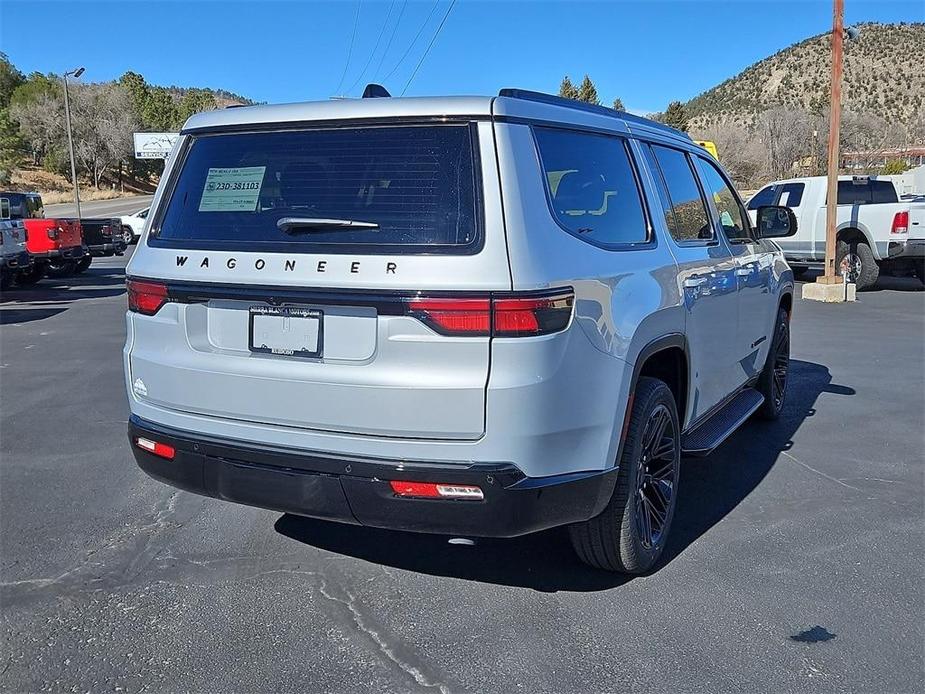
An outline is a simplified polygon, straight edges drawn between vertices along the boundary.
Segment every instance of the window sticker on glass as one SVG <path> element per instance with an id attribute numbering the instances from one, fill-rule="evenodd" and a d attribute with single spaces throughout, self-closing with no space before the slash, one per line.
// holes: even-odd
<path id="1" fill-rule="evenodd" d="M 266 167 L 261 165 L 252 167 L 224 168 L 209 168 L 199 207 L 199 212 L 255 211 L 260 193 Z"/>

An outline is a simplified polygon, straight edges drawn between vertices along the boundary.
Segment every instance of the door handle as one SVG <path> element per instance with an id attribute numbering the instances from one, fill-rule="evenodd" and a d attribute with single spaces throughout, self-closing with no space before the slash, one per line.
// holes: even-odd
<path id="1" fill-rule="evenodd" d="M 741 267 L 735 270 L 735 274 L 738 276 L 748 276 L 752 274 L 752 268 L 748 267 Z"/>
<path id="2" fill-rule="evenodd" d="M 693 276 L 684 280 L 683 284 L 685 288 L 696 288 L 706 284 L 707 280 L 705 277 Z"/>

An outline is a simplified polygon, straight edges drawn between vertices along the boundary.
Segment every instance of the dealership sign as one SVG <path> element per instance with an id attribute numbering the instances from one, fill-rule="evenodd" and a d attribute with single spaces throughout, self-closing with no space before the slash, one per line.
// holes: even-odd
<path id="1" fill-rule="evenodd" d="M 166 159 L 173 147 L 179 137 L 179 133 L 134 133 L 134 140 L 135 158 L 142 159 Z"/>

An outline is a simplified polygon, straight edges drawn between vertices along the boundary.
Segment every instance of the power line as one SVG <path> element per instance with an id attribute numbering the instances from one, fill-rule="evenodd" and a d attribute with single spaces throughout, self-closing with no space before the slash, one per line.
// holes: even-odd
<path id="1" fill-rule="evenodd" d="M 395 34 L 403 16 L 408 0 L 403 0 L 403 2 L 396 22 L 393 28 L 384 50 L 380 58 L 373 76 L 373 81 L 375 81 L 382 67 L 385 58 L 388 53 L 393 41 Z"/>
<path id="2" fill-rule="evenodd" d="M 439 0 L 435 0 L 430 12 L 406 50 L 399 60 L 389 73 L 385 77 L 383 81 L 385 81 L 389 79 L 403 62 L 410 52 L 433 15 L 439 3 Z"/>
<path id="3" fill-rule="evenodd" d="M 352 85 L 347 89 L 346 93 L 350 94 L 354 88 L 362 79 L 370 65 L 375 54 L 379 46 L 385 30 L 391 17 L 395 2 L 395 0 L 391 0 L 386 18 L 381 28 L 373 49 L 362 71 Z"/>
<path id="4" fill-rule="evenodd" d="M 354 44 L 358 22 L 361 0 L 357 0 L 353 29 L 350 42 L 349 44 L 347 57 L 343 72 L 337 87 L 335 90 L 335 95 L 339 95 L 342 86 L 348 69 L 352 53 L 352 49 Z"/>
<path id="5" fill-rule="evenodd" d="M 448 8 L 435 33 L 407 82 L 400 95 L 402 97 L 413 80 L 427 55 L 434 44 L 451 12 L 456 3 L 457 0 L 452 0 Z"/>

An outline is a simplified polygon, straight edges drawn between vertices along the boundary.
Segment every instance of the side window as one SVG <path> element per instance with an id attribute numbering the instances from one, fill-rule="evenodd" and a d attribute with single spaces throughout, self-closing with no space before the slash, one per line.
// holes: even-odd
<path id="1" fill-rule="evenodd" d="M 789 183 L 782 187 L 780 199 L 778 204 L 785 207 L 796 208 L 800 206 L 805 187 L 805 183 Z M 773 203 L 764 203 L 768 205 Z"/>
<path id="2" fill-rule="evenodd" d="M 728 239 L 746 239 L 750 238 L 746 214 L 736 194 L 717 168 L 711 163 L 700 157 L 695 157 L 705 191 L 712 199 L 718 215 L 720 223 Z"/>
<path id="3" fill-rule="evenodd" d="M 687 156 L 684 152 L 670 148 L 657 145 L 650 145 L 646 148 L 653 174 L 657 178 L 660 173 L 666 189 L 667 201 L 663 199 L 667 226 L 673 238 L 679 242 L 715 240 L 714 230 Z"/>
<path id="4" fill-rule="evenodd" d="M 896 193 L 895 187 L 891 181 L 870 181 L 871 191 L 872 203 L 894 203 L 899 201 Z"/>
<path id="5" fill-rule="evenodd" d="M 648 241 L 648 229 L 640 191 L 625 140 L 618 137 L 536 127 L 534 131 L 546 185 L 554 216 L 568 232 L 585 241 L 606 247 Z"/>
<path id="6" fill-rule="evenodd" d="M 765 206 L 769 206 L 774 204 L 775 192 L 776 186 L 772 185 L 769 185 L 758 192 L 750 199 L 747 206 L 749 210 L 757 210 L 758 207 Z"/>

